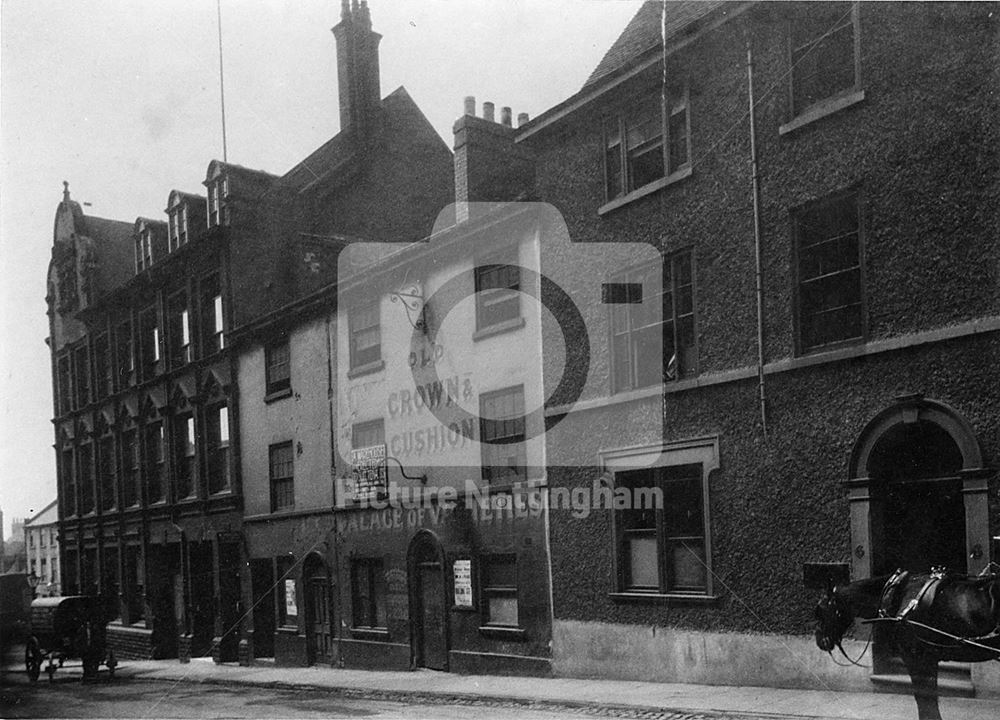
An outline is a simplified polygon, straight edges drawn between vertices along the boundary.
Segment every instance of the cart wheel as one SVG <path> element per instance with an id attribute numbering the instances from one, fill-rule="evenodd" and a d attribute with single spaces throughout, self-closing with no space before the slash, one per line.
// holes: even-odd
<path id="1" fill-rule="evenodd" d="M 31 682 L 36 682 L 40 674 L 41 658 L 41 653 L 37 639 L 35 637 L 31 637 L 26 644 L 25 649 L 25 663 L 27 676 Z"/>

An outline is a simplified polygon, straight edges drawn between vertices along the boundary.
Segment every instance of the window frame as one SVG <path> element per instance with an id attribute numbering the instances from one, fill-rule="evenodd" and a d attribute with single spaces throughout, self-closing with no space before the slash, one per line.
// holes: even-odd
<path id="1" fill-rule="evenodd" d="M 65 440 L 59 448 L 58 463 L 58 470 L 61 489 L 60 495 L 62 500 L 64 517 L 75 517 L 79 515 L 78 502 L 78 489 L 79 485 L 75 470 L 77 459 L 75 449 L 71 443 Z"/>
<path id="2" fill-rule="evenodd" d="M 687 248 L 664 257 L 662 277 L 666 286 L 668 279 L 670 287 L 664 289 L 661 310 L 661 355 L 664 362 L 660 384 L 666 384 L 697 376 L 699 372 L 698 309 L 698 290 L 696 256 L 693 249 Z M 629 303 L 608 303 L 607 311 L 610 391 L 612 395 L 657 386 L 655 382 L 640 384 L 636 362 L 634 334 L 651 325 L 633 329 Z M 628 382 L 619 386 L 619 372 L 616 347 L 619 338 L 625 338 L 628 363 Z M 645 274 L 643 267 L 632 267 L 611 276 L 610 284 L 627 284 L 636 279 L 641 280 Z M 680 312 L 679 299 L 684 288 L 689 288 L 691 312 Z M 690 317 L 690 345 L 681 344 L 681 321 Z M 666 351 L 666 327 L 669 323 L 672 336 L 673 356 L 668 358 Z M 682 284 L 680 280 L 682 264 L 686 259 L 691 282 Z M 617 312 L 624 314 L 625 332 L 618 332 Z M 667 293 L 670 297 L 669 318 L 665 302 Z M 671 376 L 672 359 L 674 368 Z"/>
<path id="3" fill-rule="evenodd" d="M 119 438 L 119 453 L 121 460 L 121 472 L 122 504 L 123 508 L 135 507 L 141 504 L 141 487 L 140 483 L 141 463 L 141 454 L 138 427 L 125 427 L 121 432 Z"/>
<path id="4" fill-rule="evenodd" d="M 615 600 L 642 600 L 676 602 L 712 602 L 717 599 L 713 569 L 713 538 L 711 518 L 712 499 L 711 486 L 712 475 L 719 469 L 719 441 L 717 436 L 707 436 L 681 441 L 600 452 L 602 470 L 612 476 L 614 488 L 620 487 L 620 476 L 625 472 L 646 471 L 655 474 L 664 469 L 700 465 L 701 519 L 705 572 L 705 586 L 704 590 L 672 589 L 667 582 L 667 566 L 669 562 L 666 541 L 660 524 L 663 519 L 670 496 L 664 490 L 664 507 L 656 511 L 658 515 L 656 528 L 658 587 L 643 588 L 629 587 L 627 581 L 627 551 L 623 541 L 625 528 L 622 514 L 625 510 L 615 510 L 611 513 L 612 527 L 613 567 L 610 597 Z"/>
<path id="5" fill-rule="evenodd" d="M 75 461 L 77 497 L 77 511 L 79 516 L 84 516 L 94 513 L 96 509 L 96 501 L 94 497 L 95 484 L 94 479 L 94 444 L 91 439 L 76 445 L 76 457 Z"/>
<path id="6" fill-rule="evenodd" d="M 152 249 L 153 245 L 152 230 L 148 225 L 142 225 L 137 234 L 135 242 L 135 259 L 136 275 L 150 268 L 153 262 L 153 254 Z"/>
<path id="7" fill-rule="evenodd" d="M 176 493 L 175 500 L 180 501 L 195 499 L 198 495 L 198 469 L 197 465 L 198 449 L 197 425 L 194 412 L 190 410 L 174 414 L 172 425 L 173 437 L 172 474 L 176 479 L 175 489 Z"/>
<path id="8" fill-rule="evenodd" d="M 142 379 L 147 380 L 159 375 L 162 370 L 162 358 L 159 310 L 156 304 L 144 308 L 139 315 L 140 337 L 140 345 L 139 352 L 142 369 Z M 152 318 L 152 324 L 147 326 L 147 320 Z"/>
<path id="9" fill-rule="evenodd" d="M 291 362 L 290 339 L 285 335 L 264 345 L 265 395 L 268 399 L 289 396 L 291 392 Z M 286 372 L 278 378 L 274 377 L 274 368 L 282 366 L 286 367 Z M 276 352 L 284 352 L 284 361 L 279 363 L 272 362 Z"/>
<path id="10" fill-rule="evenodd" d="M 207 218 L 208 228 L 230 226 L 230 214 L 228 204 L 230 193 L 230 185 L 227 173 L 219 173 L 209 184 L 207 196 Z"/>
<path id="11" fill-rule="evenodd" d="M 93 385 L 91 381 L 90 354 L 86 338 L 72 348 L 73 383 L 75 399 L 74 404 L 76 409 L 84 409 L 93 399 Z"/>
<path id="12" fill-rule="evenodd" d="M 294 465 L 294 455 L 293 442 L 289 440 L 284 442 L 271 444 L 268 449 L 268 456 L 270 500 L 270 509 L 271 513 L 291 511 L 295 510 L 295 501 L 294 482 L 295 478 Z M 275 455 L 287 451 L 288 459 L 282 463 L 290 467 L 290 475 L 275 475 L 276 465 Z"/>
<path id="13" fill-rule="evenodd" d="M 821 36 L 811 35 L 809 40 L 797 44 L 795 25 L 796 19 L 800 20 L 802 16 L 788 21 L 786 28 L 786 53 L 788 68 L 788 110 L 789 124 L 795 119 L 807 117 L 819 111 L 821 116 L 826 114 L 821 111 L 828 106 L 832 106 L 831 111 L 838 109 L 835 105 L 838 101 L 860 91 L 862 87 L 860 38 L 860 3 L 855 2 L 849 3 L 841 3 L 850 6 L 850 12 L 843 15 L 838 26 L 827 30 Z M 799 58 L 812 51 L 821 40 L 847 27 L 851 27 L 853 36 L 852 49 L 852 66 L 854 81 L 852 85 L 805 105 L 797 106 L 796 97 L 796 77 L 797 53 L 807 47 L 811 48 Z"/>
<path id="14" fill-rule="evenodd" d="M 224 306 L 222 294 L 221 277 L 219 273 L 210 273 L 201 277 L 199 284 L 199 300 L 201 343 L 201 357 L 207 357 L 225 348 L 224 330 L 225 322 Z"/>
<path id="15" fill-rule="evenodd" d="M 525 414 L 525 388 L 523 383 L 490 391 L 479 393 L 479 420 L 478 427 L 480 446 L 481 470 L 481 479 L 495 489 L 527 481 L 528 477 L 527 449 L 526 445 L 527 431 L 527 418 Z M 499 466 L 494 464 L 494 458 L 490 456 L 493 451 L 493 443 L 487 443 L 487 429 L 495 423 L 502 423 L 519 420 L 521 424 L 520 431 L 506 435 L 494 435 L 491 440 L 501 439 L 505 441 L 495 444 L 504 445 L 517 445 L 518 460 L 523 464 L 516 465 L 514 473 L 505 472 L 498 475 L 494 469 L 500 467 L 509 468 L 509 465 Z M 515 396 L 515 414 L 502 417 L 492 417 L 493 413 L 488 413 L 487 403 L 499 400 L 506 396 Z M 517 394 L 520 398 L 520 415 L 517 414 Z"/>
<path id="16" fill-rule="evenodd" d="M 232 484 L 231 447 L 231 427 L 229 421 L 229 408 L 227 402 L 209 404 L 206 409 L 206 434 L 208 473 L 208 494 L 213 495 L 230 491 Z M 219 475 L 223 478 L 221 484 L 217 483 Z"/>
<path id="17" fill-rule="evenodd" d="M 165 423 L 161 419 L 143 425 L 143 469 L 145 477 L 146 492 L 144 502 L 149 505 L 166 502 L 167 498 L 166 455 L 167 455 Z"/>
<path id="18" fill-rule="evenodd" d="M 115 333 L 115 364 L 118 379 L 117 386 L 120 390 L 132 386 L 136 383 L 136 364 L 135 345 L 132 333 L 133 323 L 130 317 L 116 324 Z"/>
<path id="19" fill-rule="evenodd" d="M 119 475 L 117 467 L 117 444 L 113 435 L 110 431 L 98 439 L 95 445 L 97 452 L 97 469 L 99 476 L 99 484 L 100 508 L 101 512 L 112 512 L 119 509 Z"/>
<path id="20" fill-rule="evenodd" d="M 383 363 L 382 349 L 381 312 L 380 302 L 375 298 L 364 303 L 352 306 L 348 311 L 348 334 L 349 370 L 356 373 L 380 369 Z M 363 359 L 358 357 L 361 351 L 358 347 L 358 336 L 362 333 L 373 330 L 378 336 L 377 344 L 368 346 L 363 350 L 368 351 L 372 348 L 377 348 L 377 356 L 370 359 Z M 358 328 L 359 316 L 368 313 L 374 314 L 374 322 Z"/>
<path id="21" fill-rule="evenodd" d="M 475 298 L 475 316 L 476 328 L 474 339 L 497 330 L 514 329 L 524 326 L 523 308 L 521 300 L 522 288 L 524 280 L 521 271 L 518 245 L 484 258 L 478 259 L 473 270 L 473 279 Z M 516 309 L 510 316 L 489 320 L 486 316 L 491 307 L 502 305 L 509 303 Z M 486 276 L 491 273 L 499 273 L 505 270 L 510 270 L 515 274 L 512 279 L 508 278 L 506 283 L 491 285 L 485 285 Z"/>
<path id="22" fill-rule="evenodd" d="M 94 366 L 94 376 L 92 384 L 92 390 L 95 400 L 101 400 L 114 394 L 114 372 L 111 352 L 110 331 L 101 331 L 95 338 L 93 346 Z"/>
<path id="23" fill-rule="evenodd" d="M 167 314 L 168 318 L 167 327 L 168 332 L 167 343 L 171 368 L 181 367 L 193 361 L 193 339 L 189 295 L 185 288 L 171 294 L 167 299 Z"/>
<path id="24" fill-rule="evenodd" d="M 795 347 L 796 355 L 807 355 L 865 342 L 868 336 L 867 294 L 864 199 L 860 186 L 853 186 L 802 205 L 790 211 L 790 242 L 792 250 L 792 301 Z M 806 345 L 802 287 L 804 283 L 850 272 L 856 268 L 859 285 L 857 303 L 858 309 L 859 335 Z M 855 233 L 857 237 L 857 265 L 803 280 L 802 264 L 804 259 L 800 246 L 801 230 L 807 216 L 814 213 L 830 212 L 830 208 L 845 201 L 853 201 L 856 218 Z M 811 317 L 831 311 L 827 309 L 813 313 Z M 846 236 L 842 235 L 837 238 L 827 238 L 816 245 Z"/>
<path id="25" fill-rule="evenodd" d="M 604 208 L 608 209 L 643 195 L 647 192 L 688 175 L 693 164 L 692 147 L 690 93 L 688 80 L 683 80 L 666 89 L 660 84 L 646 88 L 623 110 L 617 109 L 606 113 L 602 119 L 601 134 L 601 149 L 604 184 Z M 634 118 L 646 103 L 660 105 L 660 134 L 643 142 L 653 148 L 659 144 L 663 166 L 663 174 L 637 186 L 633 186 L 630 168 L 630 149 L 628 145 L 629 118 Z M 672 140 L 670 127 L 672 117 L 682 111 L 685 115 L 685 160 L 675 166 L 670 155 Z M 613 147 L 617 147 L 617 171 L 611 172 L 608 161 Z M 618 175 L 618 193 L 611 195 L 612 182 L 614 175 Z M 611 143 L 612 137 L 617 137 L 617 143 Z"/>
<path id="26" fill-rule="evenodd" d="M 480 630 L 488 630 L 515 631 L 523 629 L 522 612 L 519 589 L 521 580 L 516 553 L 489 553 L 480 555 L 476 564 L 479 588 L 478 597 L 480 612 Z M 490 615 L 490 599 L 494 597 L 513 597 L 517 619 L 514 624 L 508 623 L 494 622 Z M 512 565 L 514 580 L 514 585 L 502 585 L 494 584 L 490 579 L 490 567 L 502 563 Z"/>
<path id="27" fill-rule="evenodd" d="M 384 575 L 384 560 L 380 557 L 353 557 L 350 564 L 351 582 L 351 631 L 372 632 L 388 632 L 387 590 Z M 359 592 L 362 582 L 365 586 L 366 594 Z M 378 624 L 379 620 L 384 620 L 386 624 Z M 368 620 L 368 625 L 361 621 Z"/>
<path id="28" fill-rule="evenodd" d="M 65 415 L 74 411 L 76 398 L 73 387 L 72 352 L 68 349 L 57 355 L 56 364 L 58 404 L 58 415 Z"/>

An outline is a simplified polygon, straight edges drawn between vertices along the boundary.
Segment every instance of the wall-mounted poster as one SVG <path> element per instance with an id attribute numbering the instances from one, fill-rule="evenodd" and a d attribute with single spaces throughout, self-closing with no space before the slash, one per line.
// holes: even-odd
<path id="1" fill-rule="evenodd" d="M 456 559 L 453 563 L 454 591 L 454 602 L 457 607 L 473 607 L 471 560 L 467 559 Z"/>
<path id="2" fill-rule="evenodd" d="M 377 499 L 380 493 L 384 492 L 387 486 L 386 477 L 386 446 L 383 444 L 372 446 L 352 449 L 351 454 L 355 485 L 355 500 L 362 501 Z"/>
<path id="3" fill-rule="evenodd" d="M 296 592 L 294 579 L 285 579 L 285 608 L 286 618 L 292 618 L 297 616 Z"/>

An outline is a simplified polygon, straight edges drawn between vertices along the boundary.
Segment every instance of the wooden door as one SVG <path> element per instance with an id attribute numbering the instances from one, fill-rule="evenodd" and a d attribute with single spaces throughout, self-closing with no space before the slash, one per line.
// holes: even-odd
<path id="1" fill-rule="evenodd" d="M 313 575 L 308 582 L 309 614 L 310 625 L 309 630 L 311 649 L 311 658 L 313 662 L 328 663 L 334 663 L 333 640 L 331 623 L 329 583 L 325 573 Z"/>
<path id="2" fill-rule="evenodd" d="M 428 543 L 422 548 L 415 565 L 416 583 L 415 597 L 417 604 L 414 620 L 416 624 L 415 635 L 417 646 L 415 654 L 418 666 L 446 671 L 448 660 L 447 629 L 447 613 L 443 567 L 434 545 Z"/>

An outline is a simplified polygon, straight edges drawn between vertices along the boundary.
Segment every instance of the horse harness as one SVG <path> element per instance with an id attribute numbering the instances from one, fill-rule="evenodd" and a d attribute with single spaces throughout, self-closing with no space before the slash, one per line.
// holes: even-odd
<path id="1" fill-rule="evenodd" d="M 927 579 L 913 598 L 901 608 L 903 592 L 910 575 L 906 570 L 898 569 L 889 577 L 882 591 L 876 617 L 862 622 L 867 623 L 889 622 L 901 624 L 931 632 L 942 638 L 958 644 L 991 652 L 995 655 L 994 659 L 1000 661 L 1000 622 L 986 635 L 970 637 L 961 637 L 924 623 L 916 618 L 928 616 L 934 603 L 938 590 L 950 579 L 946 569 L 942 567 L 934 567 Z M 936 648 L 945 647 L 941 644 L 921 637 L 914 632 L 915 640 L 924 645 Z M 994 617 L 1000 617 L 996 610 L 997 598 L 991 595 Z M 996 647 L 986 643 L 997 643 Z"/>

